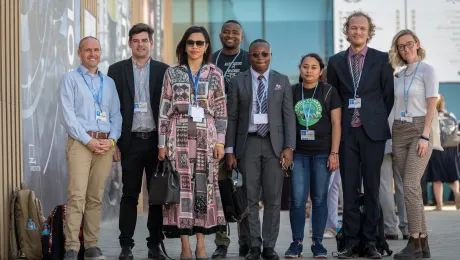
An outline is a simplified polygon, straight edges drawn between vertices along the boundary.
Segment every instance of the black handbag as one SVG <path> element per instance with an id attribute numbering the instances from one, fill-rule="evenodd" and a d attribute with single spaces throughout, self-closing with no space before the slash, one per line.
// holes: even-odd
<path id="1" fill-rule="evenodd" d="M 232 173 L 232 177 L 219 181 L 219 187 L 224 214 L 227 222 L 239 222 L 247 216 L 248 212 L 248 204 L 246 194 L 242 186 L 243 179 L 241 172 L 237 168 L 233 167 Z"/>
<path id="2" fill-rule="evenodd" d="M 179 175 L 177 171 L 173 168 L 171 161 L 166 157 L 165 160 L 158 163 L 156 171 L 152 177 L 150 181 L 149 198 L 149 203 L 152 205 L 174 205 L 180 203 L 180 188 Z"/>

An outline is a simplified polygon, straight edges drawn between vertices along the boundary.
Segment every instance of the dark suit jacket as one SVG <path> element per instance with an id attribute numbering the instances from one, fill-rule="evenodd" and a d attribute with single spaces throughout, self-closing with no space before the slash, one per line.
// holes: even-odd
<path id="1" fill-rule="evenodd" d="M 275 154 L 279 157 L 284 148 L 295 148 L 296 140 L 296 124 L 291 87 L 288 77 L 271 69 L 269 76 L 269 83 L 267 96 L 268 100 L 268 118 L 270 134 L 270 138 Z M 237 159 L 241 159 L 244 153 L 253 103 L 253 91 L 251 69 L 238 74 L 230 80 L 227 99 L 228 124 L 226 138 L 226 147 L 233 147 Z"/>
<path id="2" fill-rule="evenodd" d="M 377 141 L 390 139 L 391 137 L 388 121 L 388 116 L 392 109 L 394 102 L 394 89 L 393 70 L 389 62 L 389 58 L 388 54 L 371 48 L 369 48 L 366 55 L 362 74 L 357 93 L 362 100 L 362 106 L 360 109 L 360 118 L 365 131 L 372 140 Z M 348 101 L 354 97 L 354 88 L 348 60 L 348 49 L 330 57 L 327 69 L 327 79 L 328 83 L 337 88 L 342 100 L 343 107 L 342 112 L 342 141 L 347 135 L 350 127 L 353 110 L 348 108 Z"/>
<path id="3" fill-rule="evenodd" d="M 108 76 L 114 80 L 120 100 L 120 108 L 123 119 L 121 136 L 118 141 L 117 144 L 121 152 L 128 150 L 131 139 L 131 132 L 133 120 L 134 108 L 134 103 L 135 89 L 133 67 L 133 63 L 130 57 L 129 59 L 123 60 L 111 65 L 108 71 Z M 150 102 L 155 122 L 158 128 L 158 115 L 159 105 L 165 71 L 169 66 L 161 62 L 156 61 L 152 59 L 150 62 L 150 74 L 149 78 L 150 98 Z"/>

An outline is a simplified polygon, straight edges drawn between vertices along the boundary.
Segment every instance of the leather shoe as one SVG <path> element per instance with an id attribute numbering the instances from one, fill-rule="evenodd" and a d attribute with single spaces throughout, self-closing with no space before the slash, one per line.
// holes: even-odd
<path id="1" fill-rule="evenodd" d="M 261 255 L 261 251 L 260 247 L 252 247 L 249 251 L 247 255 L 245 257 L 246 260 L 259 260 Z"/>
<path id="2" fill-rule="evenodd" d="M 151 259 L 162 260 L 166 260 L 166 256 L 164 254 L 162 250 L 161 250 L 159 245 L 156 245 L 149 247 L 148 254 L 148 258 Z"/>
<path id="3" fill-rule="evenodd" d="M 357 246 L 352 244 L 348 244 L 343 250 L 338 253 L 338 259 L 349 259 L 353 258 L 353 257 L 356 253 Z"/>
<path id="4" fill-rule="evenodd" d="M 226 257 L 228 247 L 224 245 L 218 245 L 214 253 L 212 255 L 212 259 L 225 259 Z"/>
<path id="5" fill-rule="evenodd" d="M 123 246 L 121 252 L 119 256 L 119 260 L 132 260 L 133 258 L 132 249 L 131 251 L 131 246 Z"/>
<path id="6" fill-rule="evenodd" d="M 263 250 L 262 257 L 263 259 L 270 260 L 278 260 L 280 259 L 278 254 L 277 254 L 273 248 L 264 248 Z"/>
<path id="7" fill-rule="evenodd" d="M 382 259 L 382 257 L 380 253 L 378 252 L 374 243 L 368 243 L 366 247 L 366 257 L 369 259 Z"/>
<path id="8" fill-rule="evenodd" d="M 398 240 L 398 235 L 396 234 L 386 234 L 384 235 L 386 240 Z"/>
<path id="9" fill-rule="evenodd" d="M 241 246 L 239 248 L 239 256 L 241 257 L 245 257 L 248 253 L 250 249 L 249 246 L 245 245 Z"/>

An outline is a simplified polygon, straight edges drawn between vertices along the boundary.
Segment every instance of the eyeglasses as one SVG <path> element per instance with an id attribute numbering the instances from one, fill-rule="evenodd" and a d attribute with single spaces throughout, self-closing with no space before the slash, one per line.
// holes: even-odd
<path id="1" fill-rule="evenodd" d="M 398 50 L 400 51 L 404 51 L 407 46 L 407 50 L 408 48 L 409 50 L 413 48 L 415 44 L 415 41 L 410 41 L 405 44 L 401 44 L 397 46 Z"/>
<path id="2" fill-rule="evenodd" d="M 188 40 L 187 39 L 186 44 L 189 47 L 193 47 L 196 43 L 196 45 L 198 48 L 202 48 L 205 44 L 205 41 L 203 41 L 199 40 L 199 41 Z"/>
<path id="3" fill-rule="evenodd" d="M 269 56 L 271 54 L 267 52 L 263 52 L 261 53 L 249 53 L 252 57 L 257 58 L 259 58 L 261 56 L 265 58 Z"/>

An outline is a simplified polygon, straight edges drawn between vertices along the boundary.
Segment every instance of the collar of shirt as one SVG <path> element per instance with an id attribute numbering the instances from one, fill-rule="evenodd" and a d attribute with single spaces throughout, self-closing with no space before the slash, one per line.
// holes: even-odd
<path id="1" fill-rule="evenodd" d="M 256 82 L 258 82 L 258 78 L 260 75 L 259 73 L 253 70 L 252 66 L 251 65 L 250 69 L 253 81 Z M 266 72 L 262 74 L 264 76 L 265 80 L 265 82 L 268 82 L 269 81 L 269 77 L 270 67 L 269 67 Z"/>
<path id="2" fill-rule="evenodd" d="M 368 46 L 366 44 L 365 47 L 360 50 L 359 52 L 364 58 L 366 55 L 368 50 Z M 348 56 L 350 58 L 354 55 L 358 53 L 356 52 L 350 47 L 349 49 Z"/>
<path id="3" fill-rule="evenodd" d="M 101 73 L 97 67 L 97 70 L 95 75 L 91 74 L 87 68 L 81 64 L 79 67 L 83 74 L 86 75 L 93 77 L 96 77 L 102 75 L 102 71 Z"/>
<path id="4" fill-rule="evenodd" d="M 147 66 L 148 66 L 151 60 L 151 58 L 147 59 L 149 60 L 143 65 L 145 66 L 141 66 L 135 61 L 133 57 L 131 57 L 133 64 L 133 66 L 137 69 L 142 69 Z"/>

